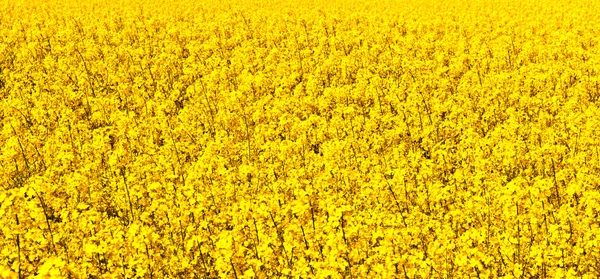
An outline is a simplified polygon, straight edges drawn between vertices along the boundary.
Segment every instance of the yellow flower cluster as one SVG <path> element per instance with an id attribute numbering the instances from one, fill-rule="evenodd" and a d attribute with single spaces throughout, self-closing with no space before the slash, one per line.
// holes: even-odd
<path id="1" fill-rule="evenodd" d="M 79 1 L 18 0 L 0 2 L 0 278 L 571 278 L 600 278 L 600 1 L 590 0 L 328 0 L 303 1 L 83 0 Z"/>

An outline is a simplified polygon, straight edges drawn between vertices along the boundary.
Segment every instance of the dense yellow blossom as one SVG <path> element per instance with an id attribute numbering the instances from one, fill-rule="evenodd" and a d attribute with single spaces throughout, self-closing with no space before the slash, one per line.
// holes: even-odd
<path id="1" fill-rule="evenodd" d="M 34 0 L 0 1 L 0 278 L 220 278 L 600 278 L 600 106 L 600 2 L 590 0 L 326 0 L 204 1 L 87 0 L 75 1 Z"/>

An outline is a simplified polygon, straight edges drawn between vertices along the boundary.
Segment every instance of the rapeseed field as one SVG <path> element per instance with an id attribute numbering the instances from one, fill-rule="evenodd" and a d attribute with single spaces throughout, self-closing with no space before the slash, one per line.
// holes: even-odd
<path id="1" fill-rule="evenodd" d="M 260 1 L 130 0 L 0 0 L 0 278 L 600 278 L 600 16 L 599 0 L 264 0 Z"/>

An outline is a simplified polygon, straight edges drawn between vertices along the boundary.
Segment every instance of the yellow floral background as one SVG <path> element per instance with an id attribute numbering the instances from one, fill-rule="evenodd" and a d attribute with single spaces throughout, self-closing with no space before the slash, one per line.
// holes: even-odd
<path id="1" fill-rule="evenodd" d="M 587 0 L 319 0 L 205 1 L 85 0 L 73 1 L 39 0 L 0 1 L 0 278 L 600 278 L 600 130 L 600 1 Z"/>

